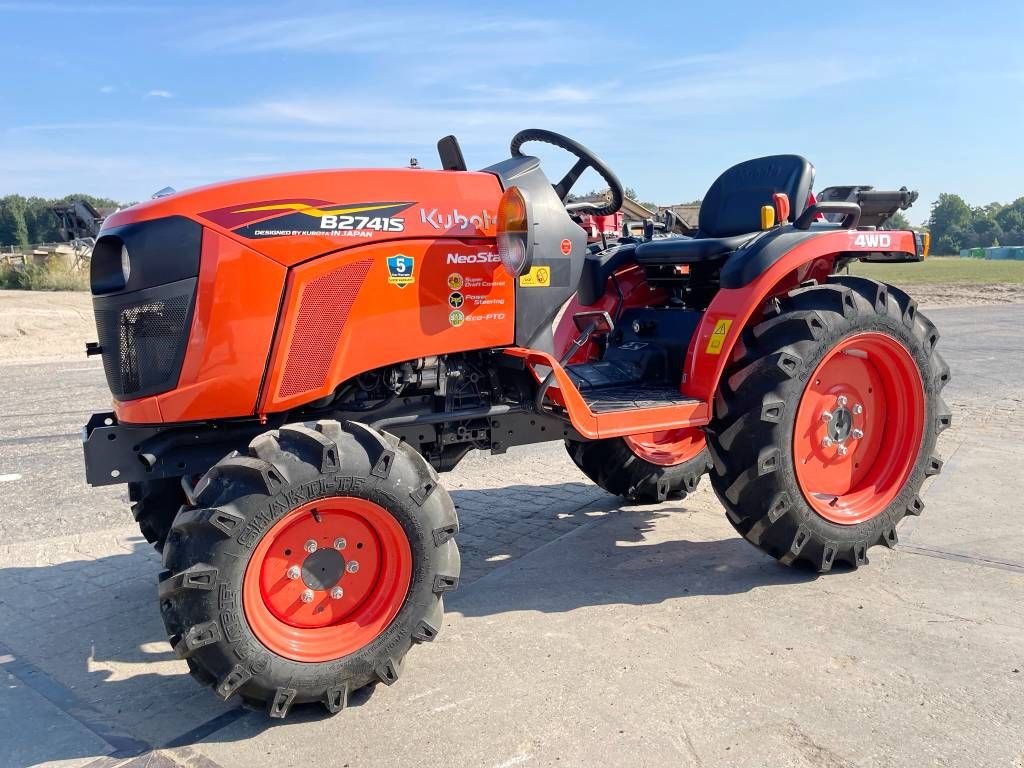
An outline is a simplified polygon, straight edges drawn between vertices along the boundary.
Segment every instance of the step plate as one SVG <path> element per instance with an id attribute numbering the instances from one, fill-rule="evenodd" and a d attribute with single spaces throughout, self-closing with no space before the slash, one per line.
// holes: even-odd
<path id="1" fill-rule="evenodd" d="M 597 414 L 631 410 L 636 410 L 675 406 L 683 406 L 699 402 L 700 401 L 682 396 L 678 390 L 673 388 L 630 386 L 603 388 L 599 390 L 580 392 L 591 412 Z"/>

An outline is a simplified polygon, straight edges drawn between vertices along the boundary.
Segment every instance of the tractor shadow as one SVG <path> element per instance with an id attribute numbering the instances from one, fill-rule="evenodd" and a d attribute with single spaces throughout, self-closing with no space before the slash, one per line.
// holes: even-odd
<path id="1" fill-rule="evenodd" d="M 612 500 L 607 515 L 575 533 L 564 545 L 542 549 L 525 558 L 506 563 L 506 567 L 481 578 L 466 591 L 454 593 L 446 602 L 447 611 L 473 617 L 528 610 L 546 613 L 568 612 L 583 607 L 623 605 L 650 605 L 681 598 L 725 596 L 745 593 L 759 587 L 798 584 L 816 580 L 819 575 L 809 570 L 784 567 L 735 534 L 721 539 L 721 525 L 709 530 L 708 517 L 687 509 L 684 502 L 670 503 L 672 512 L 658 508 L 620 506 L 619 500 Z M 676 538 L 680 526 L 687 538 Z M 743 632 L 739 622 L 735 631 Z M 838 577 L 844 569 L 836 568 Z"/>
<path id="2" fill-rule="evenodd" d="M 156 748 L 185 747 L 205 741 L 231 741 L 250 737 L 280 723 L 241 708 L 236 701 L 224 703 L 190 679 L 186 665 L 171 653 L 156 604 L 156 578 L 161 567 L 159 557 L 141 537 L 132 537 L 107 553 L 49 565 L 0 567 L 0 657 L 14 659 L 5 665 L 23 684 L 112 745 L 117 755 L 128 756 Z M 658 523 L 673 515 L 698 517 L 682 503 L 672 504 L 670 510 L 620 507 L 620 501 L 579 482 L 545 486 L 518 485 L 452 492 L 462 521 L 463 587 L 445 600 L 452 615 L 491 616 L 513 611 L 564 612 L 587 606 L 658 603 L 669 599 L 742 593 L 761 586 L 807 581 L 815 576 L 783 568 L 735 536 L 719 540 L 666 540 Z M 40 746 L 39 762 L 83 758 L 67 746 L 56 742 Z M 286 725 L 323 720 L 321 706 L 295 707 Z M 374 696 L 371 688 L 352 695 L 349 706 L 360 707 Z M 559 546 L 546 546 L 568 534 Z"/>

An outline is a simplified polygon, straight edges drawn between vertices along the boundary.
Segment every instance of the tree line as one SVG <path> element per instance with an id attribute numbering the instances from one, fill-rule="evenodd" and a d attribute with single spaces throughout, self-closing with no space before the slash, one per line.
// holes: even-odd
<path id="1" fill-rule="evenodd" d="M 931 252 L 942 255 L 958 254 L 961 249 L 998 246 L 1024 246 L 1024 196 L 1008 204 L 994 202 L 984 206 L 971 207 L 957 194 L 942 193 L 936 202 L 932 204 L 930 217 L 924 226 L 932 235 Z"/>
<path id="2" fill-rule="evenodd" d="M 51 206 L 71 203 L 77 200 L 85 200 L 96 208 L 115 207 L 124 207 L 124 204 L 110 199 L 81 194 L 73 194 L 62 198 L 25 197 L 20 195 L 8 195 L 0 198 L 0 246 L 22 246 L 50 242 L 57 242 L 61 240 L 60 223 L 57 217 L 51 210 Z"/>

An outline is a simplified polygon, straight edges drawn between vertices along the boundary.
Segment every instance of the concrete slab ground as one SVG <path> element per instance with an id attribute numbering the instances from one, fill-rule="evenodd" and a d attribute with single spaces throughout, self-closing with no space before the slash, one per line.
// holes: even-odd
<path id="1" fill-rule="evenodd" d="M 900 527 L 901 545 L 893 552 L 873 549 L 871 567 L 821 578 L 781 568 L 735 535 L 706 486 L 680 503 L 621 509 L 616 500 L 587 484 L 556 445 L 527 448 L 502 457 L 473 457 L 445 479 L 461 509 L 465 583 L 451 598 L 439 640 L 413 650 L 398 685 L 361 695 L 338 717 L 326 719 L 313 707 L 278 725 L 195 686 L 167 647 L 153 598 L 158 559 L 129 525 L 122 490 L 85 488 L 75 435 L 87 412 L 103 407 L 102 374 L 96 365 L 0 365 L 0 478 L 0 511 L 0 765 L 142 766 L 475 765 L 486 766 L 1024 766 L 1024 472 L 1024 384 L 1024 306 L 932 310 L 954 378 L 946 392 L 957 422 L 939 443 L 946 469 L 925 491 L 926 513 Z"/>

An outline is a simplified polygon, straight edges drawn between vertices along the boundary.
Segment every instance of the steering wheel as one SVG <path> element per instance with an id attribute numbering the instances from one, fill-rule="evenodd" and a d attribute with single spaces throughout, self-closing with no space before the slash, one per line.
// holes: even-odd
<path id="1" fill-rule="evenodd" d="M 542 129 L 527 129 L 519 132 L 512 138 L 510 150 L 513 157 L 521 157 L 525 156 L 521 149 L 524 143 L 534 141 L 546 143 L 562 149 L 577 157 L 577 161 L 561 180 L 552 186 L 561 201 L 565 203 L 572 187 L 589 167 L 595 170 L 609 186 L 611 193 L 611 200 L 604 205 L 588 202 L 571 203 L 571 212 L 599 216 L 606 216 L 615 213 L 622 207 L 624 200 L 624 188 L 616 176 L 596 155 L 581 144 L 567 137 L 554 132 Z"/>

